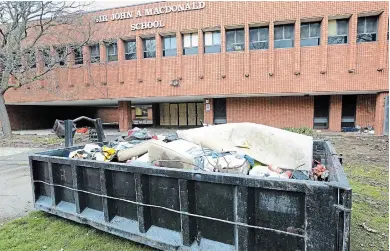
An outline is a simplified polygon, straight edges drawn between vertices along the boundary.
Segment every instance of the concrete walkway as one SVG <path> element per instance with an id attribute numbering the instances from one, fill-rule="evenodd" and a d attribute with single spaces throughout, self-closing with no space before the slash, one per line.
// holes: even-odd
<path id="1" fill-rule="evenodd" d="M 0 224 L 10 220 L 16 218 L 26 215 L 29 211 L 33 210 L 31 184 L 29 167 L 28 156 L 31 153 L 42 150 L 43 149 L 25 148 L 0 148 Z"/>

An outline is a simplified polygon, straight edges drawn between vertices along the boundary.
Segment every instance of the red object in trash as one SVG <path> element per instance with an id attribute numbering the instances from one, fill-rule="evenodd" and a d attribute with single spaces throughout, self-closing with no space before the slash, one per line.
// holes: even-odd
<path id="1" fill-rule="evenodd" d="M 153 134 L 152 139 L 158 140 L 158 138 L 155 134 L 154 136 Z"/>
<path id="2" fill-rule="evenodd" d="M 82 128 L 80 128 L 76 129 L 76 132 L 79 133 L 86 133 L 88 130 L 88 128 L 86 127 Z"/>

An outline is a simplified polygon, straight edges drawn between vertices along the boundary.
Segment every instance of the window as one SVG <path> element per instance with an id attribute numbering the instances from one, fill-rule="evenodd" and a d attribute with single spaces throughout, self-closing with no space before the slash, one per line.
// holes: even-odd
<path id="1" fill-rule="evenodd" d="M 106 44 L 107 56 L 107 61 L 109 62 L 116 61 L 118 60 L 117 43 L 113 42 L 114 43 L 108 43 Z"/>
<path id="2" fill-rule="evenodd" d="M 236 29 L 234 30 L 227 30 L 226 33 L 226 50 L 229 51 L 243 51 L 245 47 L 245 33 L 244 29 Z"/>
<path id="3" fill-rule="evenodd" d="M 146 39 L 143 39 L 143 44 L 144 58 L 155 58 L 156 56 L 156 45 L 155 38 L 150 38 Z"/>
<path id="4" fill-rule="evenodd" d="M 29 50 L 25 52 L 27 63 L 27 67 L 30 68 L 36 68 L 36 60 L 35 51 L 33 50 Z"/>
<path id="5" fill-rule="evenodd" d="M 139 118 L 143 119 L 147 119 L 148 117 L 148 107 L 146 106 L 135 106 L 135 117 L 139 119 Z"/>
<path id="6" fill-rule="evenodd" d="M 42 60 L 44 64 L 45 67 L 47 67 L 51 64 L 51 60 L 50 49 L 48 48 L 44 48 L 40 50 L 42 56 Z"/>
<path id="7" fill-rule="evenodd" d="M 285 25 L 279 25 L 275 26 L 274 31 L 274 39 L 275 39 L 274 43 L 274 47 L 277 48 L 289 48 L 294 47 L 294 24 L 289 24 Z"/>
<path id="8" fill-rule="evenodd" d="M 75 65 L 78 65 L 83 64 L 83 58 L 82 47 L 77 47 L 73 49 L 75 58 Z"/>
<path id="9" fill-rule="evenodd" d="M 357 37 L 357 42 L 368 42 L 377 41 L 377 34 L 378 16 L 371 16 L 369 17 L 360 17 L 358 18 Z"/>
<path id="10" fill-rule="evenodd" d="M 211 31 L 209 32 L 205 32 L 204 35 L 204 52 L 207 53 L 217 53 L 221 51 L 221 40 L 220 31 Z"/>
<path id="11" fill-rule="evenodd" d="M 329 116 L 329 108 L 330 96 L 314 96 L 314 129 L 326 129 L 328 128 Z"/>
<path id="12" fill-rule="evenodd" d="M 163 55 L 164 57 L 169 56 L 176 56 L 177 54 L 176 40 L 176 36 L 174 35 L 170 36 L 167 36 L 163 37 Z"/>
<path id="13" fill-rule="evenodd" d="M 254 27 L 256 28 L 251 28 L 249 29 L 250 37 L 250 50 L 257 50 L 264 49 L 268 49 L 269 29 L 268 27 Z"/>
<path id="14" fill-rule="evenodd" d="M 128 60 L 132 60 L 137 58 L 136 51 L 136 41 L 132 40 L 133 41 L 125 41 L 125 59 Z"/>
<path id="15" fill-rule="evenodd" d="M 346 44 L 348 41 L 348 30 L 349 20 L 347 19 L 338 19 L 336 20 L 329 20 L 328 25 L 328 44 Z"/>
<path id="16" fill-rule="evenodd" d="M 183 54 L 186 55 L 197 54 L 198 52 L 198 33 L 193 33 L 189 34 L 184 34 L 183 37 Z"/>
<path id="17" fill-rule="evenodd" d="M 90 46 L 90 53 L 91 63 L 99 63 L 100 61 L 100 49 L 99 45 L 94 45 Z"/>
<path id="18" fill-rule="evenodd" d="M 56 48 L 56 58 L 57 56 L 56 63 L 57 63 L 61 66 L 62 66 L 66 65 L 67 55 L 67 51 L 66 47 L 58 47 L 60 48 Z"/>
<path id="19" fill-rule="evenodd" d="M 320 43 L 320 23 L 318 22 L 314 22 L 310 23 L 302 23 L 301 26 L 301 38 L 300 45 L 303 46 L 318 46 Z"/>
<path id="20" fill-rule="evenodd" d="M 16 52 L 13 52 L 12 55 L 12 71 L 18 72 L 22 72 L 23 71 L 23 67 L 21 58 L 21 54 Z"/>

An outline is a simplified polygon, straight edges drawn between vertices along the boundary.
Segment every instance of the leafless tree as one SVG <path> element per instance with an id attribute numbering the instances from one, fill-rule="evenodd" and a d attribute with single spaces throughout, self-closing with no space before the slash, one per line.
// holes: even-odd
<path id="1" fill-rule="evenodd" d="M 11 137 L 12 133 L 8 113 L 5 104 L 4 94 L 11 88 L 18 88 L 24 85 L 29 85 L 42 80 L 56 69 L 65 66 L 70 55 L 73 55 L 74 60 L 78 60 L 77 55 L 82 55 L 82 47 L 90 42 L 90 38 L 94 32 L 93 19 L 89 20 L 88 15 L 84 15 L 83 9 L 90 3 L 70 2 L 39 2 L 35 1 L 17 2 L 12 2 L 0 1 L 0 116 L 0 123 L 4 136 Z"/>

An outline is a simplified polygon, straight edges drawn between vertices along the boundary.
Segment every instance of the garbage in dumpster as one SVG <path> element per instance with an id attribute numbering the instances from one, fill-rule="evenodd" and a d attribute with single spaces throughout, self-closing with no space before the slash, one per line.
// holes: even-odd
<path id="1" fill-rule="evenodd" d="M 250 123 L 236 123 L 185 130 L 179 130 L 175 133 L 171 133 L 167 135 L 153 135 L 146 129 L 135 128 L 128 131 L 127 136 L 120 137 L 102 146 L 95 144 L 88 144 L 82 149 L 71 152 L 69 158 L 89 159 L 100 161 L 116 161 L 130 164 L 134 161 L 148 163 L 155 166 L 173 168 L 196 170 L 211 172 L 233 173 L 239 175 L 247 175 L 260 178 L 268 178 L 327 181 L 329 176 L 329 172 L 324 165 L 317 161 L 308 170 L 307 165 L 309 159 L 312 164 L 313 150 L 313 137 L 306 136 L 262 125 Z"/>
<path id="2" fill-rule="evenodd" d="M 86 144 L 83 149 L 81 149 L 70 152 L 69 157 L 69 158 L 78 159 L 85 159 L 101 161 L 111 161 L 115 156 L 117 151 L 114 149 L 106 146 L 100 147 L 99 145 L 95 144 Z"/>
<path id="3" fill-rule="evenodd" d="M 316 181 L 327 181 L 329 176 L 329 172 L 325 166 L 318 161 L 314 160 L 315 166 L 312 170 L 312 175 L 313 175 L 312 179 Z"/>
<path id="4" fill-rule="evenodd" d="M 271 164 L 285 170 L 294 170 L 298 165 L 300 170 L 311 171 L 313 146 L 313 138 L 309 136 L 299 134 L 280 129 L 259 124 L 249 123 L 229 123 L 227 124 L 210 126 L 187 130 L 181 130 L 177 131 L 178 137 L 180 138 L 211 149 L 218 152 L 234 151 L 243 153 L 264 164 Z M 242 146 L 245 141 L 244 148 L 236 146 Z"/>

